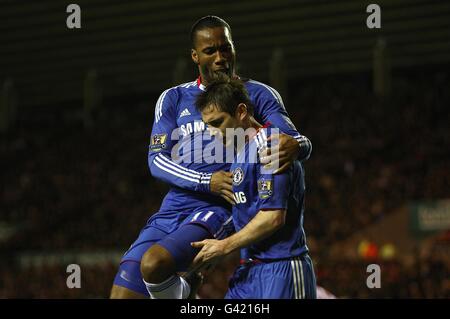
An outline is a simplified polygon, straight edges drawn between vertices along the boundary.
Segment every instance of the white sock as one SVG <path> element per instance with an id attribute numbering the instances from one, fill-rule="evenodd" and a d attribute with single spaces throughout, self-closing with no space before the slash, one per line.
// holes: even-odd
<path id="1" fill-rule="evenodd" d="M 144 280 L 143 280 L 151 299 L 185 299 L 189 296 L 190 292 L 190 286 L 182 277 L 173 275 L 169 278 L 163 282 L 158 284 L 148 283 Z"/>

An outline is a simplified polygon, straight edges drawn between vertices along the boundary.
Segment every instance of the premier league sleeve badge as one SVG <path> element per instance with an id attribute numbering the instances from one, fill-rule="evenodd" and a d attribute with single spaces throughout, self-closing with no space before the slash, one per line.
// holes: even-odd
<path id="1" fill-rule="evenodd" d="M 151 138 L 150 149 L 155 152 L 161 151 L 161 150 L 166 148 L 166 146 L 167 134 L 155 134 L 151 136 Z"/>
<path id="2" fill-rule="evenodd" d="M 258 187 L 258 192 L 259 196 L 261 199 L 265 199 L 269 197 L 273 194 L 273 181 L 269 179 L 261 179 L 257 181 Z"/>

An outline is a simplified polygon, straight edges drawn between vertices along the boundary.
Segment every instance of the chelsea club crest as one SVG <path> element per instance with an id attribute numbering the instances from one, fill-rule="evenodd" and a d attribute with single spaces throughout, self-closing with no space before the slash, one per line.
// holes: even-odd
<path id="1" fill-rule="evenodd" d="M 233 171 L 233 185 L 237 186 L 238 185 L 242 182 L 244 178 L 244 174 L 243 170 L 239 167 Z"/>

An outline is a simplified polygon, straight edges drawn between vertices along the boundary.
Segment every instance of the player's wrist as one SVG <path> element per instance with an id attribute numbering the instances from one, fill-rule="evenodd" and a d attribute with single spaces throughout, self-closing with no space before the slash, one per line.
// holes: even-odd
<path id="1" fill-rule="evenodd" d="M 227 255 L 234 251 L 235 249 L 234 247 L 233 249 L 233 244 L 229 237 L 222 240 L 223 245 L 222 247 L 223 255 Z"/>
<path id="2" fill-rule="evenodd" d="M 307 160 L 310 156 L 312 151 L 312 144 L 310 140 L 305 136 L 302 135 L 297 138 L 296 139 L 298 143 L 299 149 L 298 157 L 297 158 L 301 161 Z"/>
<path id="3" fill-rule="evenodd" d="M 205 173 L 201 175 L 199 183 L 198 190 L 200 192 L 207 193 L 211 193 L 211 181 L 212 173 Z"/>

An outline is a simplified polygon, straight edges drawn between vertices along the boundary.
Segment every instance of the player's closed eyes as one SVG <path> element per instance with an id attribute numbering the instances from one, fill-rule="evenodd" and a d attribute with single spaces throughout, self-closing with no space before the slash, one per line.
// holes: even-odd
<path id="1" fill-rule="evenodd" d="M 217 119 L 219 120 L 210 121 L 212 122 L 208 123 L 209 125 L 217 128 L 221 126 L 220 125 L 223 123 L 223 119 Z"/>

